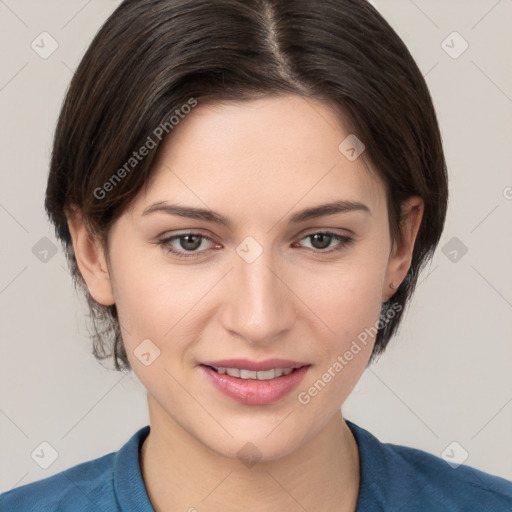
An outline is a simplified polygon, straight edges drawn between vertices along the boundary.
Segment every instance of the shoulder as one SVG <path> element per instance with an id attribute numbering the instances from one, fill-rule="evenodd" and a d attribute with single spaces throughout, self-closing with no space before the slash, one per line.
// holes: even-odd
<path id="1" fill-rule="evenodd" d="M 383 443 L 365 429 L 347 421 L 359 446 L 361 466 L 361 511 L 375 509 L 376 503 L 384 510 L 418 511 L 423 510 L 442 510 L 448 512 L 472 512 L 478 510 L 487 510 L 495 512 L 512 512 L 512 481 L 487 473 L 466 465 L 453 467 L 441 458 L 419 449 L 388 443 Z"/>
<path id="2" fill-rule="evenodd" d="M 72 511 L 77 512 L 89 510 L 106 510 L 113 511 L 118 510 L 115 501 L 113 487 L 113 473 L 115 453 L 114 452 L 92 460 L 81 463 L 49 477 L 17 487 L 0 495 L 0 510 L 7 512 L 35 512 Z"/>
<path id="3" fill-rule="evenodd" d="M 89 461 L 81 463 L 44 479 L 20 486 L 0 494 L 0 512 L 93 512 L 102 511 L 117 512 L 124 510 L 153 511 L 145 489 L 139 465 L 139 451 L 142 443 L 149 433 L 150 425 L 141 428 L 117 451 Z"/>
<path id="4" fill-rule="evenodd" d="M 443 510 L 458 511 L 473 511 L 477 509 L 499 512 L 512 512 L 512 482 L 505 479 L 482 471 L 467 465 L 452 467 L 443 459 L 421 450 L 392 444 L 386 444 L 384 449 L 388 452 L 389 463 L 393 462 L 403 470 L 399 473 L 395 473 L 396 484 L 401 485 L 407 484 L 409 491 L 407 498 L 411 503 L 424 504 L 426 500 L 438 506 L 443 505 Z"/>

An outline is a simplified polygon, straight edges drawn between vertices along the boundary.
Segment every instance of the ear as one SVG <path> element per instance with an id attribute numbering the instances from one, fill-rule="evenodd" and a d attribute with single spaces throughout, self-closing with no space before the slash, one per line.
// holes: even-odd
<path id="1" fill-rule="evenodd" d="M 114 304 L 115 302 L 114 296 L 106 260 L 103 249 L 99 240 L 89 234 L 86 226 L 83 221 L 82 212 L 75 208 L 71 212 L 66 214 L 68 225 L 72 240 L 75 255 L 79 269 L 86 283 L 90 293 L 96 302 L 106 306 Z"/>
<path id="2" fill-rule="evenodd" d="M 402 205 L 402 213 L 403 217 L 401 225 L 402 243 L 394 242 L 388 263 L 382 296 L 382 301 L 389 299 L 395 292 L 406 276 L 411 264 L 414 246 L 424 212 L 424 201 L 418 196 L 411 196 Z M 392 282 L 395 289 L 389 287 Z"/>

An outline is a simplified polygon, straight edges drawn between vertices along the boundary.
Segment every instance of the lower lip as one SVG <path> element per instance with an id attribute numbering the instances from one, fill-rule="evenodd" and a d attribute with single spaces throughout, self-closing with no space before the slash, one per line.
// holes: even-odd
<path id="1" fill-rule="evenodd" d="M 199 366 L 209 380 L 216 388 L 229 397 L 241 403 L 248 405 L 262 405 L 274 403 L 288 394 L 300 383 L 308 371 L 310 366 L 301 367 L 288 375 L 268 380 L 242 379 L 219 373 L 204 365 Z"/>

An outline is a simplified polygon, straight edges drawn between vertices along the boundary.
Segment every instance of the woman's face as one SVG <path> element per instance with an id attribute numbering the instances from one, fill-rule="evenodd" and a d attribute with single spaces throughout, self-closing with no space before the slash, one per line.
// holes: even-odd
<path id="1" fill-rule="evenodd" d="M 158 156 L 153 179 L 113 226 L 109 237 L 111 298 L 116 303 L 128 357 L 134 372 L 147 389 L 152 420 L 164 428 L 183 430 L 217 453 L 236 459 L 240 448 L 250 441 L 267 461 L 291 453 L 327 427 L 362 374 L 374 346 L 373 328 L 378 320 L 382 302 L 391 295 L 390 282 L 398 286 L 408 270 L 411 247 L 390 260 L 391 243 L 383 184 L 368 175 L 361 158 L 341 144 L 351 133 L 344 131 L 335 113 L 325 104 L 292 96 L 245 102 L 198 106 L 175 127 Z M 278 358 L 309 365 L 293 388 L 281 389 L 276 381 L 250 381 L 251 391 L 243 387 L 249 382 L 230 376 L 229 395 L 213 384 L 227 378 L 206 368 L 203 363 L 228 359 L 245 359 L 258 362 Z M 300 212 L 342 200 L 361 204 L 365 207 L 332 214 L 295 216 Z M 172 214 L 161 209 L 165 205 L 208 210 L 228 221 L 228 226 L 211 219 Z M 100 301 L 107 296 L 93 283 L 89 290 Z M 344 356 L 356 340 L 359 349 L 349 360 Z M 341 370 L 334 362 L 344 360 Z M 307 391 L 317 382 L 317 391 Z"/>

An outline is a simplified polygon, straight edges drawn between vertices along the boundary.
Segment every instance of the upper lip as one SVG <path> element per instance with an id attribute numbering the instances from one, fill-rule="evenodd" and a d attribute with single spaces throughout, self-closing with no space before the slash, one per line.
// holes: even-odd
<path id="1" fill-rule="evenodd" d="M 255 361 L 247 359 L 240 359 L 230 359 L 211 361 L 203 361 L 201 364 L 214 367 L 246 369 L 252 371 L 264 371 L 279 368 L 298 368 L 309 365 L 310 363 L 301 362 L 276 358 L 259 361 Z"/>

